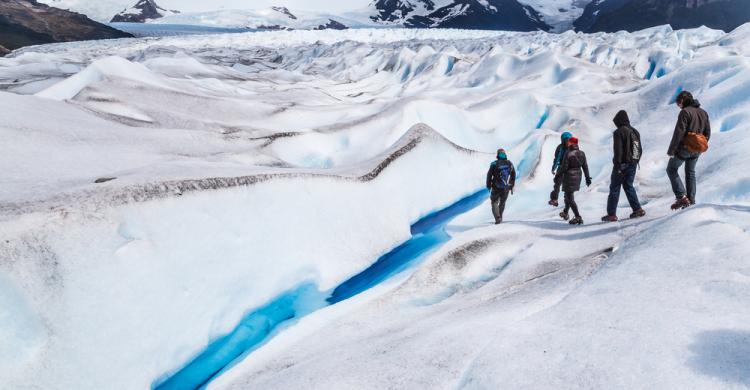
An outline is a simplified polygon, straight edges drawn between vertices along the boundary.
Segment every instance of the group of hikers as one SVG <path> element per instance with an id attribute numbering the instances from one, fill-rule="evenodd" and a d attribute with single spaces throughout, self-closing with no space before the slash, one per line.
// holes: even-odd
<path id="1" fill-rule="evenodd" d="M 676 199 L 670 209 L 675 210 L 683 209 L 696 203 L 696 175 L 695 170 L 699 157 L 707 150 L 711 132 L 709 116 L 690 92 L 684 91 L 678 94 L 675 103 L 681 109 L 667 153 L 670 158 L 666 170 Z M 613 119 L 616 129 L 613 134 L 613 149 L 614 153 L 606 215 L 600 219 L 605 222 L 617 222 L 618 218 L 616 213 L 621 191 L 624 191 L 632 211 L 629 218 L 639 218 L 647 214 L 640 204 L 634 183 L 639 163 L 643 153 L 640 134 L 631 124 L 626 111 L 620 110 Z M 555 207 L 559 206 L 558 198 L 561 190 L 564 194 L 564 210 L 558 215 L 572 225 L 582 225 L 583 221 L 575 197 L 575 192 L 579 191 L 584 180 L 587 187 L 592 183 L 585 153 L 579 148 L 579 140 L 569 132 L 564 132 L 561 136 L 561 144 L 556 148 L 552 170 L 554 177 L 554 187 L 548 203 Z M 498 149 L 497 159 L 491 163 L 486 180 L 486 188 L 491 191 L 491 201 L 492 211 L 496 224 L 502 223 L 506 201 L 513 192 L 516 179 L 516 170 L 504 149 Z M 685 184 L 681 178 L 678 171 L 683 164 L 685 168 Z M 572 209 L 573 215 L 572 220 L 569 213 Z"/>

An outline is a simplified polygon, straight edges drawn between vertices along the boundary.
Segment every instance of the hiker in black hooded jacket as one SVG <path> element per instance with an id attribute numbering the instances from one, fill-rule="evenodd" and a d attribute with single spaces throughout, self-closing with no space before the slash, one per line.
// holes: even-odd
<path id="1" fill-rule="evenodd" d="M 606 222 L 614 222 L 618 220 L 616 213 L 621 189 L 623 189 L 633 212 L 629 217 L 634 218 L 645 216 L 645 212 L 641 207 L 634 184 L 638 164 L 642 154 L 641 139 L 639 132 L 631 126 L 629 118 L 626 111 L 620 110 L 612 120 L 617 127 L 613 134 L 613 149 L 614 153 L 609 195 L 607 205 L 607 215 L 601 219 Z"/>
<path id="2" fill-rule="evenodd" d="M 690 92 L 684 91 L 677 96 L 676 103 L 681 109 L 667 154 L 670 158 L 667 167 L 667 172 L 676 200 L 671 207 L 674 210 L 687 207 L 696 203 L 696 174 L 695 169 L 701 153 L 688 151 L 684 144 L 684 139 L 688 132 L 702 134 L 708 141 L 711 136 L 711 129 L 709 116 L 707 112 L 701 108 L 701 104 L 694 98 Z M 685 183 L 684 185 L 678 171 L 683 162 L 685 166 Z"/>
<path id="3" fill-rule="evenodd" d="M 569 217 L 569 210 L 572 209 L 575 217 L 568 222 L 573 225 L 584 223 L 579 212 L 577 204 L 574 197 L 574 193 L 580 189 L 581 183 L 585 177 L 586 186 L 590 186 L 592 180 L 590 176 L 586 157 L 584 152 L 579 149 L 577 137 L 571 137 L 568 142 L 568 150 L 563 159 L 559 170 L 556 177 L 562 180 L 562 189 L 564 193 L 565 207 L 560 216 L 567 221 Z"/>

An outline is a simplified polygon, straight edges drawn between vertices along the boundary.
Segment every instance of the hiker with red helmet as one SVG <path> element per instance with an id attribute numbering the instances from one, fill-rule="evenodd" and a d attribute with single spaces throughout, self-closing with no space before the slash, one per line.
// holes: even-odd
<path id="1" fill-rule="evenodd" d="M 556 180 L 561 180 L 564 196 L 565 206 L 564 211 L 560 213 L 560 217 L 565 220 L 569 220 L 569 209 L 573 211 L 575 217 L 568 222 L 572 225 L 579 225 L 584 224 L 574 197 L 574 193 L 580 189 L 581 181 L 585 178 L 586 185 L 590 186 L 592 180 L 590 176 L 586 157 L 584 152 L 579 149 L 579 140 L 575 137 L 571 137 L 568 141 L 568 150 L 563 158 L 559 169 L 556 175 Z"/>
<path id="2" fill-rule="evenodd" d="M 708 141 L 711 135 L 710 119 L 708 114 L 690 92 L 684 91 L 677 96 L 676 105 L 681 108 L 670 145 L 667 153 L 670 158 L 667 167 L 667 173 L 676 199 L 675 203 L 671 206 L 672 210 L 683 209 L 696 203 L 696 174 L 695 169 L 700 155 L 708 149 Z M 685 163 L 685 178 L 687 190 L 677 170 Z"/>
<path id="3" fill-rule="evenodd" d="M 562 184 L 561 179 L 558 180 L 557 172 L 567 151 L 568 145 L 568 141 L 573 135 L 569 132 L 564 132 L 561 136 L 561 143 L 557 147 L 555 151 L 555 156 L 553 162 L 552 173 L 555 177 L 553 190 L 550 194 L 550 199 L 548 204 L 556 207 L 559 205 L 558 201 L 560 189 Z"/>

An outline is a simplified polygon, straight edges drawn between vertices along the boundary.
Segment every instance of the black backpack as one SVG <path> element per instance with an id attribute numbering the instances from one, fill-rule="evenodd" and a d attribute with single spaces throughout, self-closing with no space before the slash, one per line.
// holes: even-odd
<path id="1" fill-rule="evenodd" d="M 513 167 L 512 163 L 509 162 L 505 163 L 498 163 L 498 161 L 494 161 L 494 177 L 495 179 L 493 185 L 498 189 L 509 189 L 511 186 L 510 180 Z"/>
<path id="2" fill-rule="evenodd" d="M 630 141 L 631 141 L 629 150 L 631 161 L 637 164 L 641 158 L 643 153 L 640 136 L 639 132 L 635 129 L 631 127 L 632 132 L 630 137 Z"/>

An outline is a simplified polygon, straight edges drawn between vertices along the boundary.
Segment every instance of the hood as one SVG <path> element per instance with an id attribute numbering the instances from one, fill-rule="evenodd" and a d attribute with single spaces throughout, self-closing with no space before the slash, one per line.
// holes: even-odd
<path id="1" fill-rule="evenodd" d="M 628 126 L 630 125 L 630 121 L 627 112 L 623 110 L 620 110 L 616 115 L 613 120 L 614 123 L 618 128 L 624 126 Z"/>

